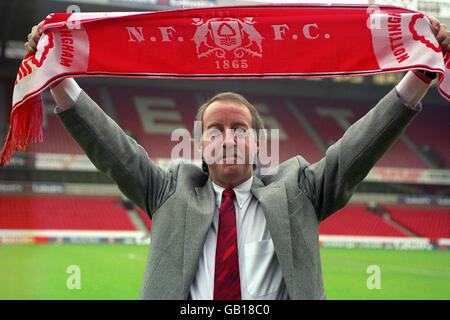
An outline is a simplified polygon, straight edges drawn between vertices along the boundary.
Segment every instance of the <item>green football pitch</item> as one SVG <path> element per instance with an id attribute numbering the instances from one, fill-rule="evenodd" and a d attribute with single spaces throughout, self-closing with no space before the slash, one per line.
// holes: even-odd
<path id="1" fill-rule="evenodd" d="M 38 244 L 16 245 L 0 245 L 0 299 L 138 299 L 148 251 L 147 245 L 95 244 Z M 325 289 L 329 299 L 450 299 L 450 251 L 446 250 L 418 251 L 370 249 L 321 248 L 321 254 Z"/>

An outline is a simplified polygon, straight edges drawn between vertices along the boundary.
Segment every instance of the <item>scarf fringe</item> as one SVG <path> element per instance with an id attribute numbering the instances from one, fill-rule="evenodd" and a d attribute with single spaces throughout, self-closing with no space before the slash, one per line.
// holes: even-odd
<path id="1" fill-rule="evenodd" d="M 42 102 L 41 95 L 39 94 L 27 100 L 20 107 L 16 105 L 11 114 L 10 123 L 10 127 L 6 136 L 5 142 L 1 151 L 0 152 L 0 166 L 4 166 L 9 163 L 12 155 L 16 151 L 26 151 L 29 144 L 43 142 L 43 127 L 42 129 L 43 117 Z"/>

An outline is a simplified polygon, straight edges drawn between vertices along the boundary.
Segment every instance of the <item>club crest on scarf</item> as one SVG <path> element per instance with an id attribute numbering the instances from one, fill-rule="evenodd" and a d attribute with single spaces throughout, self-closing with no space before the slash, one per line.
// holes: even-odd
<path id="1" fill-rule="evenodd" d="M 420 23 L 424 24 L 428 24 L 430 23 L 423 13 L 419 13 L 414 15 L 413 16 L 409 24 L 409 29 L 412 35 L 413 39 L 420 42 L 429 48 L 436 52 L 442 52 L 441 48 L 438 43 L 435 37 L 432 37 L 421 34 L 419 25 Z M 446 69 L 450 69 L 450 52 L 447 52 L 444 56 L 444 65 Z"/>
<path id="2" fill-rule="evenodd" d="M 244 57 L 246 54 L 253 57 L 262 57 L 262 40 L 265 38 L 258 32 L 254 26 L 255 22 L 252 17 L 240 19 L 234 18 L 216 18 L 205 20 L 194 17 L 193 23 L 197 28 L 192 40 L 195 41 L 197 57 L 201 58 L 213 55 L 218 58 L 223 58 L 227 57 L 232 59 Z"/>
<path id="3" fill-rule="evenodd" d="M 409 25 L 410 32 L 412 33 L 413 39 L 420 42 L 424 44 L 429 48 L 435 51 L 436 52 L 440 52 L 442 51 L 435 37 L 427 37 L 421 34 L 420 33 L 420 28 L 415 26 L 419 24 L 419 23 L 428 24 L 430 23 L 425 17 L 424 15 L 420 13 L 421 14 L 415 14 L 412 18 Z"/>

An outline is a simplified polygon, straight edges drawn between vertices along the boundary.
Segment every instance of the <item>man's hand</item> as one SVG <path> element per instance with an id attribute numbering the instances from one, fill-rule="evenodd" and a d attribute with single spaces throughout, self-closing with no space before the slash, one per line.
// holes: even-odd
<path id="1" fill-rule="evenodd" d="M 38 42 L 42 34 L 42 29 L 44 22 L 45 21 L 41 21 L 38 25 L 33 26 L 30 34 L 28 34 L 28 42 L 25 43 L 25 47 L 27 54 L 33 55 L 36 53 L 37 47 Z"/>
<path id="2" fill-rule="evenodd" d="M 450 33 L 447 29 L 447 25 L 445 24 L 441 24 L 439 20 L 437 18 L 433 17 L 429 17 L 429 19 L 432 25 L 432 29 L 438 42 L 441 47 L 442 51 L 444 55 L 448 52 L 450 52 Z"/>
<path id="3" fill-rule="evenodd" d="M 409 71 L 403 79 L 397 84 L 396 89 L 398 96 L 402 102 L 404 104 L 413 109 L 417 109 L 417 106 L 426 94 L 430 86 L 431 81 L 438 75 L 435 73 L 416 69 L 412 71 Z M 441 24 L 437 18 L 433 17 L 429 17 L 432 27 L 432 29 L 444 55 L 450 52 L 450 34 L 445 24 Z"/>
<path id="4" fill-rule="evenodd" d="M 61 110 L 66 109 L 72 105 L 79 95 L 81 91 L 81 89 L 73 78 L 65 78 L 65 79 L 54 81 L 50 86 L 52 95 Z M 38 43 L 43 31 L 43 27 L 44 21 L 42 21 L 37 25 L 33 26 L 30 34 L 28 34 L 28 41 L 24 44 L 27 54 L 34 55 L 36 52 Z"/>
<path id="5" fill-rule="evenodd" d="M 36 52 L 38 43 L 43 31 L 43 27 L 44 21 L 42 21 L 37 25 L 33 26 L 31 30 L 31 33 L 28 34 L 28 40 L 25 44 L 24 46 L 27 54 L 34 55 Z M 50 88 L 54 88 L 64 80 L 59 80 L 55 82 L 53 82 L 50 86 Z"/>

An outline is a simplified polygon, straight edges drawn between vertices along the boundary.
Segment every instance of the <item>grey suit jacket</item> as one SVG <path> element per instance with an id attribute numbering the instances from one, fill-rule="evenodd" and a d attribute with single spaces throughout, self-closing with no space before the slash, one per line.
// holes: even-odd
<path id="1" fill-rule="evenodd" d="M 152 239 L 140 295 L 140 299 L 187 299 L 207 233 L 212 223 L 215 205 L 212 185 L 206 174 L 197 166 L 179 163 L 166 172 L 153 163 L 144 149 L 122 131 L 83 91 L 73 107 L 58 114 L 64 125 L 99 170 L 112 177 L 125 195 L 149 214 L 152 220 Z M 346 204 L 355 188 L 383 154 L 396 140 L 417 113 L 401 104 L 393 89 L 366 115 L 350 127 L 339 141 L 329 147 L 324 158 L 316 163 L 310 164 L 299 156 L 290 159 L 281 164 L 277 173 L 260 177 L 255 176 L 251 190 L 262 206 L 290 299 L 325 299 L 322 276 L 319 247 L 318 226 L 320 222 Z"/>

